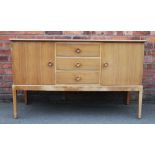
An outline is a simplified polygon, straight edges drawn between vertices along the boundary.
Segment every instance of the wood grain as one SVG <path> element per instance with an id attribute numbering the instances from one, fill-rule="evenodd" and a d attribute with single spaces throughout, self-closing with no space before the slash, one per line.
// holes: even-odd
<path id="1" fill-rule="evenodd" d="M 48 42 L 14 42 L 13 45 L 13 49 L 12 53 L 13 57 L 13 74 L 14 72 L 13 78 L 14 84 L 54 84 L 55 80 L 54 76 L 55 72 L 55 67 L 49 67 L 48 64 L 50 61 L 54 63 L 55 61 L 54 47 L 54 43 Z"/>
<path id="2" fill-rule="evenodd" d="M 72 84 L 68 85 L 64 84 L 61 84 L 57 85 L 14 85 L 14 88 L 17 90 L 28 90 L 41 91 L 45 90 L 43 91 L 142 91 L 143 87 L 142 85 L 129 85 L 113 86 L 102 86 L 98 84 L 77 84 L 79 85 Z"/>
<path id="3" fill-rule="evenodd" d="M 100 91 L 138 91 L 139 93 L 139 99 L 137 111 L 138 112 L 137 115 L 138 118 L 141 118 L 142 108 L 142 100 L 143 86 L 141 85 L 133 85 L 115 86 L 104 86 L 88 84 L 75 85 L 75 84 L 73 85 L 14 85 L 12 86 L 13 94 L 13 117 L 16 118 L 17 118 L 17 93 L 16 95 L 17 90 L 21 90 L 28 91 L 28 90 L 35 91 L 97 91 L 95 90 Z"/>
<path id="4" fill-rule="evenodd" d="M 140 92 L 139 90 L 138 104 L 138 106 L 137 117 L 140 119 L 142 116 L 142 102 L 143 92 L 143 88 Z"/>
<path id="5" fill-rule="evenodd" d="M 13 43 L 12 49 L 13 63 L 13 84 L 12 88 L 13 94 L 13 112 L 14 118 L 17 118 L 17 98 L 16 96 L 17 90 L 24 90 L 26 94 L 27 90 L 38 91 L 128 91 L 128 95 L 130 91 L 139 91 L 139 96 L 138 109 L 137 117 L 141 119 L 142 107 L 142 95 L 143 91 L 142 80 L 143 69 L 144 49 L 144 40 L 137 41 L 131 40 L 111 40 L 89 41 L 83 40 L 73 41 L 63 40 L 58 40 L 22 39 L 16 39 L 12 41 Z M 76 52 L 77 49 L 81 49 L 79 53 Z M 127 100 L 129 102 L 129 94 Z M 26 103 L 28 98 L 25 98 Z M 80 64 L 78 67 L 75 65 Z"/>
<path id="6" fill-rule="evenodd" d="M 12 89 L 13 101 L 13 118 L 15 118 L 16 120 L 17 116 L 17 90 L 15 85 L 12 85 Z"/>
<path id="7" fill-rule="evenodd" d="M 92 71 L 94 72 L 90 71 L 57 71 L 56 74 L 56 84 L 98 84 L 99 82 L 99 72 L 97 71 Z M 79 76 L 80 80 L 76 80 L 76 78 L 78 78 Z"/>
<path id="8" fill-rule="evenodd" d="M 99 43 L 87 43 L 71 42 L 58 42 L 60 43 L 56 43 L 56 56 L 61 56 L 65 57 L 65 56 L 69 57 L 67 56 L 74 57 L 96 57 L 100 56 L 100 48 Z M 75 50 L 80 49 L 80 53 L 75 52 L 77 51 Z"/>
<path id="9" fill-rule="evenodd" d="M 128 85 L 141 84 L 142 82 L 143 65 L 144 57 L 144 44 L 142 43 L 103 43 L 101 47 L 102 62 L 101 84 L 104 85 Z M 105 63 L 108 63 L 108 66 L 104 66 Z"/>
<path id="10" fill-rule="evenodd" d="M 116 42 L 120 43 L 118 42 L 134 43 L 143 43 L 147 40 L 124 40 L 118 39 L 120 40 L 114 40 L 114 39 L 112 40 L 108 39 L 110 40 L 97 39 L 93 40 L 87 39 L 25 39 L 15 38 L 11 38 L 8 40 L 15 41 L 20 41 L 20 42 L 24 41 L 28 41 L 33 42 L 33 41 L 37 42 L 38 41 L 47 42 L 51 41 L 49 42 L 84 42 L 91 43 L 95 42 L 97 43 L 101 42 L 99 43 L 106 42 Z"/>
<path id="11" fill-rule="evenodd" d="M 56 59 L 57 64 L 56 67 L 57 70 L 100 70 L 100 58 L 91 58 L 91 59 L 87 57 L 81 58 L 66 58 L 60 57 Z"/>

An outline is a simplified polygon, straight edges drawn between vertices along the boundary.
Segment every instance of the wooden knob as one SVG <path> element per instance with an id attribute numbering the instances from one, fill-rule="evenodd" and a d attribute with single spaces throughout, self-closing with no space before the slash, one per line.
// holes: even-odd
<path id="1" fill-rule="evenodd" d="M 75 67 L 77 67 L 77 68 L 81 66 L 81 63 L 77 63 L 76 62 Z"/>
<path id="2" fill-rule="evenodd" d="M 104 67 L 108 67 L 110 65 L 108 63 L 104 63 L 103 66 Z"/>
<path id="3" fill-rule="evenodd" d="M 78 47 L 75 51 L 76 53 L 80 53 L 81 51 Z"/>
<path id="4" fill-rule="evenodd" d="M 79 76 L 75 77 L 76 82 L 77 81 L 80 81 L 82 79 L 80 78 L 82 77 Z"/>
<path id="5" fill-rule="evenodd" d="M 48 66 L 51 67 L 55 64 L 52 62 L 48 62 Z"/>

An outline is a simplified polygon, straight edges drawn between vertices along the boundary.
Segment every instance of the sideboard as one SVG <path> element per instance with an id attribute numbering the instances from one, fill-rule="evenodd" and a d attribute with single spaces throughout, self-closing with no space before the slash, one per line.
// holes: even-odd
<path id="1" fill-rule="evenodd" d="M 137 117 L 141 119 L 142 107 L 142 101 L 143 89 L 142 82 L 143 72 L 144 50 L 144 44 L 145 40 L 59 40 L 43 39 L 45 40 L 37 39 L 11 39 L 13 78 L 12 93 L 13 91 L 13 114 L 14 118 L 17 118 L 17 90 L 23 90 L 25 93 L 25 100 L 27 103 L 27 91 L 96 91 L 125 91 L 128 93 L 127 102 L 129 102 L 129 96 L 131 91 L 137 91 L 139 95 L 138 96 Z"/>

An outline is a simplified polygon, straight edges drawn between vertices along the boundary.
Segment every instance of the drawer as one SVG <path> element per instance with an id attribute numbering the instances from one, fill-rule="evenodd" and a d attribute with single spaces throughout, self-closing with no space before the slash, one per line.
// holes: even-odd
<path id="1" fill-rule="evenodd" d="M 100 44 L 96 43 L 72 43 L 68 42 L 70 43 L 56 43 L 56 56 L 60 56 L 73 57 L 99 57 L 100 55 Z"/>
<path id="2" fill-rule="evenodd" d="M 90 71 L 84 71 L 86 72 L 80 71 L 57 71 L 56 74 L 56 83 L 59 84 L 98 84 L 99 82 L 99 72 L 95 71 L 96 72 L 92 71 L 94 72 Z"/>
<path id="3" fill-rule="evenodd" d="M 57 58 L 56 61 L 56 69 L 59 70 L 99 70 L 100 68 L 100 58 Z"/>

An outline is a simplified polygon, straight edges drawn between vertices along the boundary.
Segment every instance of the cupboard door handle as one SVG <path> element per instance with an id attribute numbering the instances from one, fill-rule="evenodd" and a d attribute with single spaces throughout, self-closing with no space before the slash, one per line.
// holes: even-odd
<path id="1" fill-rule="evenodd" d="M 54 63 L 52 62 L 48 62 L 48 66 L 50 67 L 54 66 Z"/>
<path id="2" fill-rule="evenodd" d="M 75 67 L 77 67 L 77 68 L 81 66 L 81 63 L 77 63 L 76 62 Z"/>
<path id="3" fill-rule="evenodd" d="M 81 54 L 81 50 L 78 48 L 74 51 L 79 54 L 80 52 Z"/>
<path id="4" fill-rule="evenodd" d="M 104 67 L 108 67 L 110 65 L 108 63 L 104 63 L 103 66 Z"/>
<path id="5" fill-rule="evenodd" d="M 75 77 L 76 82 L 77 81 L 80 81 L 82 78 L 79 76 Z"/>

